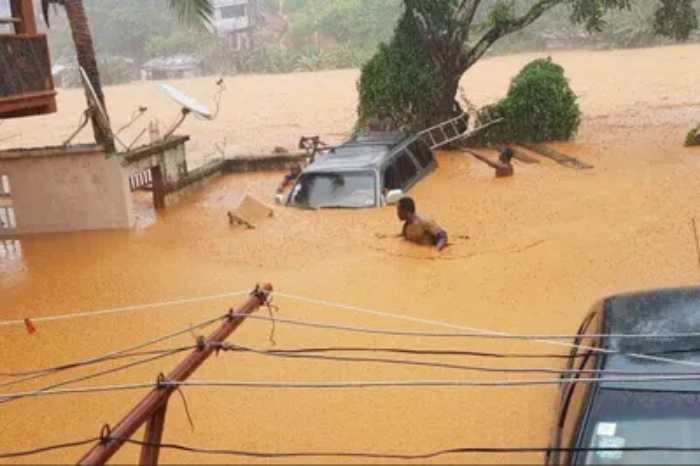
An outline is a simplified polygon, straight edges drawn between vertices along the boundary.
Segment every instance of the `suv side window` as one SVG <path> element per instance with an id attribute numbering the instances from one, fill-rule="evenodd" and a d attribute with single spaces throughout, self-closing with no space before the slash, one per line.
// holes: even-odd
<path id="1" fill-rule="evenodd" d="M 396 163 L 398 170 L 399 179 L 402 187 L 406 186 L 416 177 L 418 173 L 418 169 L 415 164 L 408 152 L 404 150 L 399 155 L 396 160 Z"/>
<path id="2" fill-rule="evenodd" d="M 417 140 L 408 146 L 410 150 L 418 161 L 420 165 L 424 168 L 428 167 L 434 160 L 433 154 L 429 147 L 421 140 Z"/>
<path id="3" fill-rule="evenodd" d="M 396 159 L 392 162 L 386 166 L 384 173 L 384 189 L 391 191 L 397 189 L 401 189 L 402 186 L 399 177 Z"/>

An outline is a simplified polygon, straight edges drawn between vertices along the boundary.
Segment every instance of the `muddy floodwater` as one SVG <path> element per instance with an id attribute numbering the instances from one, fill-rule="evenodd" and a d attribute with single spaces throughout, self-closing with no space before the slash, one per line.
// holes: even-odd
<path id="1" fill-rule="evenodd" d="M 681 147 L 690 122 L 700 120 L 697 66 L 698 44 L 645 50 L 553 53 L 553 58 L 564 66 L 586 116 L 577 141 L 554 146 L 596 167 L 588 171 L 570 169 L 543 158 L 540 164 L 515 163 L 515 178 L 495 181 L 488 166 L 463 153 L 440 153 L 438 170 L 410 191 L 420 209 L 448 230 L 453 243 L 443 254 L 382 237 L 396 234 L 400 227 L 392 209 L 310 212 L 275 208 L 274 217 L 249 230 L 228 225 L 226 214 L 247 192 L 268 203 L 283 174 L 227 175 L 176 207 L 155 215 L 142 204 L 141 227 L 136 230 L 29 236 L 0 248 L 0 321 L 190 298 L 250 289 L 256 282 L 269 281 L 281 292 L 463 326 L 517 333 L 573 333 L 593 302 L 612 293 L 648 288 L 696 284 L 700 277 L 691 219 L 700 216 L 700 150 Z M 546 446 L 553 419 L 556 386 L 511 388 L 380 388 L 356 390 L 311 390 L 184 387 L 194 426 L 190 426 L 180 396 L 170 398 L 164 441 L 208 448 L 265 451 L 348 451 L 416 454 L 461 447 Z M 188 121 L 181 130 L 191 134 L 192 163 L 204 160 L 216 142 L 225 140 L 228 153 L 267 153 L 276 145 L 292 148 L 301 134 L 320 134 L 330 140 L 340 140 L 354 122 L 356 70 L 307 74 L 231 77 L 219 118 L 214 122 Z M 0 327 L 2 372 L 26 371 L 82 359 L 134 345 L 225 313 L 245 298 L 230 298 L 79 319 L 37 323 L 33 336 L 20 326 Z M 98 436 L 102 424 L 115 424 L 144 394 L 145 390 L 25 399 L 0 405 L 0 453 Z M 486 380 L 550 378 L 539 374 L 492 374 L 379 364 L 282 359 L 253 354 L 223 353 L 210 359 L 192 378 L 196 380 L 281 381 Z M 566 349 L 534 342 L 370 335 L 276 324 L 276 348 L 350 346 L 560 353 Z M 59 142 L 73 128 L 84 102 L 80 91 L 60 91 L 57 115 L 5 122 L 0 128 L 2 147 Z M 277 297 L 278 317 L 386 329 L 436 332 L 450 329 Z M 537 54 L 493 58 L 482 62 L 464 77 L 463 88 L 480 105 L 505 94 L 510 77 Z M 136 105 L 145 105 L 165 123 L 179 111 L 149 83 L 106 88 L 113 121 L 125 124 Z M 78 384 L 84 386 L 151 382 L 183 358 L 182 354 Z M 509 368 L 562 367 L 559 361 L 430 356 L 420 360 Z M 268 321 L 247 321 L 229 341 L 259 349 L 273 348 Z M 162 463 L 268 463 L 273 460 L 199 455 L 163 450 Z M 422 462 L 538 463 L 540 454 L 512 455 L 443 456 Z M 0 389 L 0 393 L 28 390 L 118 365 L 123 360 Z M 81 447 L 24 459 L 16 463 L 73 463 L 87 450 Z M 213 89 L 212 78 L 173 82 L 205 102 Z M 139 449 L 126 445 L 112 462 L 136 463 Z M 194 343 L 193 335 L 188 334 L 158 346 L 165 349 Z M 342 460 L 310 459 L 304 463 L 327 463 Z"/>

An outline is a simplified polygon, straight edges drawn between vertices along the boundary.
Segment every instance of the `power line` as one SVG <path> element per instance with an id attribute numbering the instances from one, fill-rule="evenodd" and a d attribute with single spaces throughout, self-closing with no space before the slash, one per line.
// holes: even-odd
<path id="1" fill-rule="evenodd" d="M 64 381 L 41 388 L 32 392 L 32 393 L 39 394 L 49 392 L 54 389 L 97 378 L 103 376 L 115 373 L 161 359 L 168 357 L 193 348 L 192 346 L 173 350 L 159 355 L 146 358 L 127 364 L 84 376 Z M 0 397 L 0 404 L 1 404 L 20 399 L 26 396 L 19 394 L 14 396 Z"/>
<path id="2" fill-rule="evenodd" d="M 355 452 L 280 452 L 276 453 L 236 450 L 214 449 L 197 448 L 174 443 L 152 443 L 129 439 L 113 439 L 140 446 L 159 447 L 165 449 L 178 450 L 192 453 L 263 458 L 326 458 L 330 457 L 343 458 L 350 458 L 408 460 L 423 460 L 453 454 L 493 454 L 516 453 L 583 452 L 664 452 L 689 453 L 700 452 L 700 447 L 673 447 L 657 446 L 639 447 L 605 448 L 598 447 L 586 448 L 500 447 L 469 447 L 449 449 L 419 454 L 398 454 Z"/>
<path id="3" fill-rule="evenodd" d="M 21 373 L 21 378 L 0 384 L 0 387 L 12 385 L 40 378 L 47 375 L 67 370 L 99 363 L 109 360 L 117 356 L 125 356 L 132 352 L 160 343 L 211 325 L 228 317 L 228 314 L 204 321 L 200 323 L 166 335 L 152 339 L 124 349 L 107 353 L 102 355 L 87 359 L 73 362 L 54 367 Z"/>
<path id="4" fill-rule="evenodd" d="M 336 324 L 330 324 L 315 322 L 275 318 L 268 318 L 261 316 L 249 316 L 254 319 L 265 320 L 315 328 L 328 329 L 371 334 L 380 334 L 398 336 L 445 337 L 464 337 L 475 336 L 475 333 L 449 333 L 445 334 L 439 333 L 417 332 L 386 330 L 358 327 Z M 342 305 L 335 305 L 340 307 L 376 315 L 392 317 L 416 322 L 429 323 L 439 326 L 476 332 L 485 338 L 489 337 L 496 338 L 516 335 L 504 332 L 496 332 L 451 324 L 444 322 L 421 319 L 374 311 Z M 518 339 L 534 342 L 579 349 L 605 354 L 618 354 L 617 351 L 593 346 L 543 339 L 536 336 L 529 337 L 520 334 Z M 666 358 L 638 353 L 629 352 L 624 354 L 632 358 L 696 367 L 700 367 L 700 363 L 698 362 Z M 590 338 L 588 334 L 583 338 Z"/>
<path id="5" fill-rule="evenodd" d="M 386 347 L 364 347 L 342 346 L 336 346 L 332 347 L 324 347 L 284 349 L 269 350 L 272 352 L 282 354 L 325 353 L 334 352 L 385 353 L 409 354 L 418 355 L 447 356 L 460 356 L 479 357 L 501 359 L 576 359 L 588 357 L 586 353 L 580 353 L 573 355 L 568 354 L 534 353 L 492 352 L 473 351 L 463 350 L 443 350 L 404 348 Z M 682 354 L 700 352 L 700 348 L 692 348 L 684 350 L 671 350 L 645 353 L 645 355 Z M 614 354 L 621 355 L 626 355 L 627 353 L 615 350 Z"/>
<path id="6" fill-rule="evenodd" d="M 493 380 L 405 380 L 383 381 L 343 381 L 321 382 L 306 382 L 284 381 L 278 382 L 256 381 L 208 381 L 200 380 L 179 382 L 165 381 L 160 384 L 164 386 L 219 387 L 258 388 L 269 389 L 273 388 L 288 389 L 342 389 L 365 388 L 436 387 L 518 387 L 552 385 L 559 385 L 567 383 L 580 383 L 585 384 L 605 382 L 632 383 L 664 382 L 677 381 L 700 381 L 700 374 L 684 376 L 659 376 L 637 377 L 600 377 L 565 379 Z"/>
<path id="7" fill-rule="evenodd" d="M 291 458 L 341 458 L 401 460 L 425 460 L 447 455 L 484 454 L 508 454 L 543 453 L 610 452 L 654 452 L 677 453 L 695 453 L 700 452 L 700 447 L 647 446 L 635 447 L 608 448 L 600 447 L 565 448 L 545 447 L 463 447 L 416 454 L 396 453 L 381 453 L 338 451 L 332 452 L 309 451 L 289 452 L 269 452 L 222 449 L 199 448 L 175 443 L 161 443 L 147 442 L 131 439 L 108 436 L 104 438 L 98 437 L 77 441 L 64 443 L 28 450 L 6 453 L 0 453 L 0 459 L 8 459 L 35 455 L 51 451 L 68 449 L 104 441 L 118 441 L 135 445 L 182 451 L 192 453 L 212 455 L 250 457 L 274 459 Z"/>
<path id="8" fill-rule="evenodd" d="M 84 311 L 60 315 L 35 317 L 29 318 L 33 322 L 43 322 L 100 316 L 103 315 L 128 312 L 139 310 L 152 309 L 178 305 L 195 303 L 219 299 L 247 295 L 250 291 L 239 291 L 192 298 L 186 298 L 169 301 L 120 307 L 100 310 Z M 25 320 L 18 320 L 0 321 L 0 327 L 5 326 L 25 326 Z"/>
<path id="9" fill-rule="evenodd" d="M 70 442 L 28 450 L 8 453 L 0 453 L 0 459 L 7 459 L 14 458 L 37 455 L 38 454 L 58 450 L 62 450 L 92 444 L 100 440 L 100 437 L 88 439 L 78 441 Z"/>
<path id="10" fill-rule="evenodd" d="M 276 292 L 275 296 L 309 303 L 369 314 L 436 326 L 469 331 L 473 333 L 461 333 L 445 334 L 454 336 L 493 338 L 499 339 L 550 340 L 572 339 L 582 336 L 577 334 L 515 334 L 507 332 L 495 331 L 457 325 L 442 321 L 436 320 L 419 318 L 382 311 L 367 309 L 355 306 L 303 297 L 294 295 Z M 700 337 L 700 332 L 660 334 L 653 333 L 641 334 L 585 334 L 586 338 L 646 339 L 685 338 Z M 435 334 L 439 336 L 444 334 Z"/>
<path id="11" fill-rule="evenodd" d="M 667 372 L 654 374 L 648 371 L 620 371 L 601 369 L 567 369 L 545 368 L 501 368 L 426 361 L 410 360 L 403 359 L 331 356 L 297 353 L 292 353 L 275 350 L 261 350 L 233 344 L 226 343 L 216 347 L 224 351 L 248 352 L 264 356 L 288 359 L 316 360 L 340 362 L 371 363 L 425 367 L 489 373 L 533 373 L 567 375 L 590 374 L 631 375 L 641 376 L 648 375 L 682 375 L 686 376 L 695 375 L 700 376 L 699 372 Z"/>
<path id="12" fill-rule="evenodd" d="M 63 364 L 65 365 L 55 366 L 51 368 L 39 370 L 20 372 L 0 372 L 0 377 L 14 378 L 18 378 L 32 375 L 43 374 L 47 372 L 58 370 L 69 369 L 77 367 L 81 367 L 89 365 L 89 364 L 75 365 L 69 364 Z M 166 353 L 178 348 L 167 349 L 144 351 L 137 351 L 111 356 L 107 356 L 99 362 L 112 361 L 137 357 L 154 355 Z M 8 384 L 20 383 L 18 381 L 5 383 Z M 0 383 L 0 387 L 6 385 Z M 91 362 L 90 364 L 95 364 L 97 362 Z"/>
<path id="13" fill-rule="evenodd" d="M 6 398 L 21 397 L 25 398 L 46 396 L 76 394 L 84 394 L 133 390 L 145 388 L 174 387 L 232 387 L 258 389 L 344 389 L 434 387 L 448 388 L 465 387 L 519 387 L 557 385 L 569 383 L 578 383 L 585 384 L 607 382 L 641 383 L 681 381 L 700 381 L 700 374 L 684 376 L 682 375 L 666 376 L 622 377 L 608 377 L 540 379 L 510 380 L 410 380 L 382 381 L 353 381 L 307 382 L 285 381 L 278 382 L 258 381 L 192 381 L 176 382 L 167 380 L 156 383 L 141 383 L 45 390 L 0 394 L 0 401 Z"/>
<path id="14" fill-rule="evenodd" d="M 523 334 L 495 333 L 491 334 L 470 332 L 426 332 L 402 330 L 381 329 L 330 323 L 279 318 L 272 318 L 261 316 L 251 316 L 253 319 L 275 321 L 283 323 L 328 329 L 397 336 L 435 337 L 440 338 L 471 338 L 482 339 L 539 341 L 544 340 L 568 340 L 582 337 L 586 339 L 665 339 L 700 338 L 700 333 L 649 334 L 587 334 L 583 335 L 557 334 Z"/>

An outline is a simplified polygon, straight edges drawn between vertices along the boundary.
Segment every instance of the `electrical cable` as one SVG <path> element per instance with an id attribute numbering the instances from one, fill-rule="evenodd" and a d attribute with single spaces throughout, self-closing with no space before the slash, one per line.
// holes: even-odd
<path id="1" fill-rule="evenodd" d="M 382 334 L 394 336 L 414 336 L 418 337 L 459 338 L 493 339 L 500 340 L 563 340 L 577 338 L 583 335 L 556 335 L 536 334 L 517 334 L 496 333 L 492 334 L 456 332 L 425 332 L 401 330 L 380 329 L 331 323 L 274 318 L 254 315 L 250 318 L 269 321 L 273 320 L 284 323 L 330 329 L 376 334 Z M 677 333 L 675 334 L 584 334 L 585 339 L 659 339 L 700 338 L 700 333 Z"/>
<path id="2" fill-rule="evenodd" d="M 210 455 L 235 456 L 274 459 L 291 458 L 341 458 L 401 460 L 425 460 L 447 455 L 472 454 L 508 454 L 537 453 L 618 452 L 654 452 L 677 453 L 700 453 L 700 447 L 645 446 L 612 448 L 596 447 L 584 448 L 528 447 L 467 447 L 439 450 L 431 452 L 415 454 L 352 452 L 337 451 L 333 452 L 313 452 L 309 451 L 289 452 L 269 452 L 221 449 L 200 448 L 174 443 L 162 443 L 148 442 L 125 438 L 108 436 L 104 438 L 97 437 L 78 441 L 64 443 L 28 450 L 6 453 L 0 453 L 0 459 L 6 459 L 31 456 L 50 451 L 68 449 L 104 441 L 116 441 L 143 447 L 149 447 Z"/>
<path id="3" fill-rule="evenodd" d="M 120 350 L 107 353 L 103 355 L 83 360 L 73 362 L 50 368 L 34 371 L 30 371 L 26 372 L 26 377 L 11 381 L 0 384 L 0 387 L 20 383 L 25 381 L 34 380 L 49 374 L 102 362 L 115 356 L 119 356 L 172 339 L 184 334 L 190 333 L 195 330 L 204 328 L 212 324 L 227 319 L 229 314 L 217 317 L 169 334 Z"/>
<path id="4" fill-rule="evenodd" d="M 249 294 L 249 291 L 239 291 L 235 292 L 191 298 L 187 298 L 169 301 L 120 307 L 107 309 L 87 311 L 81 311 L 68 314 L 50 316 L 34 317 L 29 319 L 34 323 L 39 322 L 55 321 L 97 316 L 109 314 L 128 312 L 138 310 L 159 308 L 177 305 L 195 303 L 225 298 L 242 296 Z M 0 327 L 5 326 L 25 326 L 25 320 L 10 320 L 8 321 L 0 321 Z"/>
<path id="5" fill-rule="evenodd" d="M 487 352 L 459 350 L 442 350 L 403 348 L 381 347 L 364 347 L 338 346 L 336 347 L 326 347 L 283 349 L 269 350 L 272 352 L 283 354 L 312 353 L 346 352 L 373 353 L 389 353 L 438 356 L 458 356 L 479 357 L 501 359 L 576 359 L 588 357 L 586 353 L 579 353 L 574 355 L 566 354 L 538 353 Z M 644 353 L 648 355 L 680 354 L 700 352 L 700 348 L 691 348 L 684 350 L 672 350 Z M 613 354 L 622 355 L 626 355 L 625 352 L 617 351 Z"/>
<path id="6" fill-rule="evenodd" d="M 0 459 L 6 459 L 31 456 L 50 451 L 60 450 L 88 445 L 100 441 L 99 437 L 88 439 L 78 441 L 70 442 L 28 450 L 8 453 L 0 453 Z"/>
<path id="7" fill-rule="evenodd" d="M 559 448 L 525 447 L 521 448 L 513 447 L 470 447 L 449 449 L 419 454 L 394 454 L 355 452 L 283 452 L 279 453 L 197 448 L 174 443 L 157 443 L 145 442 L 137 440 L 109 437 L 109 439 L 140 446 L 157 447 L 165 449 L 178 450 L 192 453 L 263 458 L 326 458 L 331 457 L 397 460 L 424 460 L 446 455 L 459 454 L 500 454 L 509 453 L 590 452 L 665 452 L 688 453 L 700 452 L 700 447 L 671 447 L 659 446 L 637 447 L 607 448 L 598 447 L 586 448 Z"/>
<path id="8" fill-rule="evenodd" d="M 349 332 L 398 336 L 430 337 L 443 338 L 473 337 L 494 338 L 513 338 L 528 341 L 586 350 L 604 354 L 617 354 L 616 350 L 560 341 L 543 339 L 538 336 L 514 335 L 502 332 L 497 332 L 477 334 L 473 333 L 438 333 L 375 329 L 363 327 L 287 319 L 275 317 L 276 322 L 313 328 L 338 330 Z M 626 352 L 625 355 L 632 358 L 696 367 L 700 367 L 700 362 L 666 358 L 630 352 Z M 443 323 L 446 327 L 455 328 L 460 328 L 473 331 L 473 328 L 456 326 L 448 323 Z M 248 318 L 260 320 L 273 320 L 262 316 L 252 315 Z M 589 340 L 588 335 L 578 336 Z M 670 335 L 663 338 L 671 338 Z"/>
<path id="9" fill-rule="evenodd" d="M 275 350 L 261 350 L 229 343 L 225 343 L 214 347 L 223 351 L 249 352 L 255 354 L 271 357 L 290 359 L 316 360 L 342 362 L 367 363 L 428 367 L 432 368 L 491 373 L 532 373 L 566 375 L 593 374 L 628 375 L 642 376 L 647 375 L 679 375 L 688 376 L 695 375 L 700 376 L 699 372 L 667 372 L 654 374 L 648 371 L 621 371 L 601 369 L 567 369 L 545 368 L 500 368 L 457 364 L 429 361 L 383 358 L 365 358 L 286 353 Z"/>
<path id="10" fill-rule="evenodd" d="M 127 364 L 84 376 L 59 382 L 34 391 L 33 393 L 39 394 L 50 391 L 54 389 L 97 378 L 103 376 L 115 373 L 152 362 L 161 359 L 174 355 L 187 350 L 192 349 L 192 347 L 188 347 L 186 348 L 178 349 L 159 355 L 146 358 Z M 19 394 L 14 396 L 0 397 L 0 404 L 2 404 L 24 398 L 24 395 Z"/>
<path id="11" fill-rule="evenodd" d="M 586 384 L 612 382 L 633 384 L 640 383 L 682 381 L 700 381 L 700 374 L 684 376 L 655 376 L 633 377 L 599 377 L 568 379 L 563 378 L 551 379 L 497 380 L 424 380 L 366 381 L 299 382 L 289 381 L 272 382 L 264 381 L 211 381 L 201 380 L 176 382 L 166 380 L 157 382 L 98 386 L 10 393 L 0 395 L 0 402 L 8 398 L 20 397 L 24 398 L 74 394 L 84 394 L 133 390 L 145 388 L 183 387 L 228 387 L 268 389 L 278 388 L 283 389 L 342 389 L 377 388 L 440 387 L 444 388 L 465 387 L 521 387 L 555 385 L 560 385 L 572 382 Z"/>

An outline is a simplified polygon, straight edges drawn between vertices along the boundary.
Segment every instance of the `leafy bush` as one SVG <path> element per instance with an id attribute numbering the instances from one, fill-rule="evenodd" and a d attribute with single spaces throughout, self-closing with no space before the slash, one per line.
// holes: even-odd
<path id="1" fill-rule="evenodd" d="M 107 85 L 114 85 L 126 83 L 138 79 L 138 70 L 133 60 L 127 58 L 107 56 L 108 57 L 99 57 L 98 62 L 102 84 Z"/>
<path id="2" fill-rule="evenodd" d="M 688 133 L 686 137 L 685 145 L 687 146 L 691 146 L 700 145 L 700 124 L 697 125 L 697 126 L 691 129 Z"/>
<path id="3" fill-rule="evenodd" d="M 480 135 L 480 143 L 491 144 L 505 142 L 531 141 L 570 140 L 576 133 L 581 121 L 581 115 L 576 96 L 570 88 L 562 67 L 554 63 L 549 58 L 535 60 L 524 67 L 512 82 L 507 96 L 495 105 L 482 109 L 479 114 L 479 122 L 484 123 L 497 118 L 504 118 L 503 122 L 489 128 Z"/>

